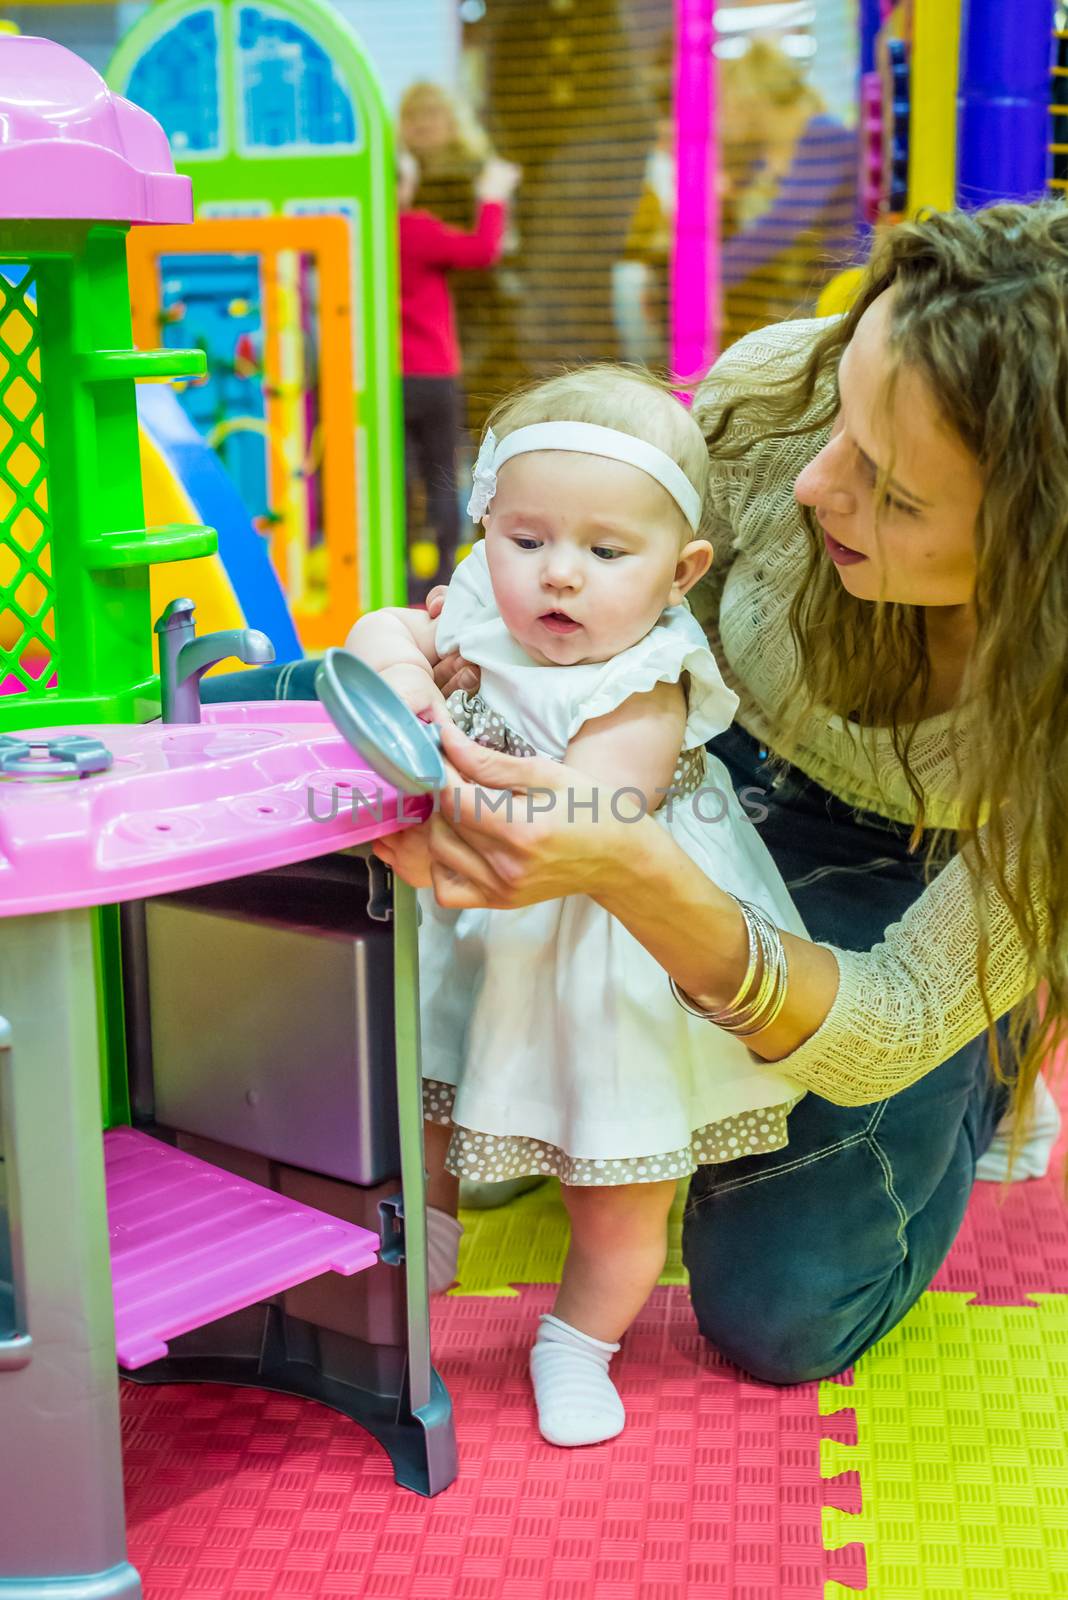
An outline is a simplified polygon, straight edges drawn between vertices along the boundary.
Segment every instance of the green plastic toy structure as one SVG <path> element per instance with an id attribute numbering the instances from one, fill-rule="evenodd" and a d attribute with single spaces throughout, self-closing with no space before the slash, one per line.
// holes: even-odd
<path id="1" fill-rule="evenodd" d="M 179 172 L 194 176 L 198 218 L 340 215 L 350 224 L 353 281 L 354 369 L 353 423 L 356 433 L 361 609 L 404 603 L 406 593 L 403 464 L 400 399 L 394 146 L 391 123 L 375 74 L 358 39 L 341 16 L 321 0 L 271 0 L 270 5 L 238 0 L 161 0 L 146 11 L 117 49 L 106 74 L 113 88 L 152 114 L 167 133 Z"/>
<path id="2" fill-rule="evenodd" d="M 205 370 L 201 351 L 134 351 L 125 260 L 125 227 L 66 221 L 0 221 L 0 501 L 0 675 L 7 692 L 0 697 L 0 732 L 75 723 L 142 721 L 160 715 L 159 682 L 153 670 L 149 565 L 211 554 L 217 545 L 213 529 L 186 526 L 144 527 L 134 387 L 135 378 L 192 376 Z"/>
<path id="3" fill-rule="evenodd" d="M 112 97 L 93 69 L 58 45 L 17 37 L 5 40 L 5 79 L 0 101 L 11 135 L 0 148 L 0 735 L 56 726 L 148 720 L 160 714 L 159 681 L 153 670 L 149 575 L 150 565 L 214 553 L 215 530 L 198 526 L 144 527 L 134 380 L 196 375 L 206 370 L 202 352 L 133 350 L 124 238 L 131 222 L 192 220 L 189 182 L 176 177 L 160 131 L 143 112 Z M 106 906 L 95 914 L 94 932 L 99 1001 L 103 1101 L 106 1122 L 128 1120 L 118 911 Z"/>

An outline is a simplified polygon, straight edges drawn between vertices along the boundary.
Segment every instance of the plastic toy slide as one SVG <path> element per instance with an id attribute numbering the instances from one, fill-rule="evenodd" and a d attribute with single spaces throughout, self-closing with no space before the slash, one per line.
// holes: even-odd
<path id="1" fill-rule="evenodd" d="M 219 555 L 152 570 L 152 615 L 159 615 L 170 600 L 184 594 L 195 601 L 200 632 L 247 625 L 264 631 L 274 644 L 277 660 L 292 660 L 304 655 L 278 579 L 270 561 L 268 544 L 254 529 L 237 490 L 216 455 L 188 419 L 170 387 L 162 385 L 140 385 L 137 394 L 145 516 L 151 526 L 191 520 L 217 529 Z"/>

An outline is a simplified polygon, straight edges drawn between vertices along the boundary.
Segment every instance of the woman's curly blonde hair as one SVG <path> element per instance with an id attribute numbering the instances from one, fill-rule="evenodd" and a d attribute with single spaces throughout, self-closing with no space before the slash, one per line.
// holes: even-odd
<path id="1" fill-rule="evenodd" d="M 712 455 L 740 454 L 754 439 L 824 433 L 838 408 L 836 367 L 864 312 L 892 287 L 889 327 L 891 373 L 908 366 L 923 377 L 945 420 L 978 462 L 985 486 L 975 528 L 975 638 L 956 724 L 961 740 L 958 787 L 961 826 L 954 842 L 970 865 L 981 934 L 976 963 L 985 1000 L 989 953 L 985 893 L 993 887 L 1010 909 L 1036 979 L 1035 993 L 1011 1017 L 1010 1049 L 1000 1055 L 987 1000 L 993 1063 L 1023 1101 L 1068 1023 L 1068 205 L 1045 201 L 931 215 L 887 229 L 877 243 L 852 308 L 822 333 L 800 374 L 734 401 L 704 421 Z M 799 660 L 794 690 L 799 708 L 824 705 L 869 727 L 889 728 L 915 803 L 915 842 L 924 828 L 925 795 L 908 759 L 913 729 L 906 708 L 920 702 L 930 678 L 923 607 L 858 601 L 845 590 L 824 554 L 820 527 L 807 509 L 810 563 L 792 605 L 791 626 Z M 932 859 L 944 859 L 946 838 L 933 837 Z M 744 413 L 746 428 L 731 426 Z"/>

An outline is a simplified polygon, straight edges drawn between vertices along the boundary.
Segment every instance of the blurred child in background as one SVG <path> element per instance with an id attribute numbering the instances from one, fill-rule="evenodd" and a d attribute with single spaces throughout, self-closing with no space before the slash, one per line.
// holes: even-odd
<path id="1" fill-rule="evenodd" d="M 419 181 L 419 167 L 409 151 L 399 157 L 398 176 L 402 358 L 406 460 L 410 531 L 414 524 L 412 513 L 414 485 L 421 482 L 426 502 L 426 517 L 437 551 L 436 567 L 412 566 L 409 543 L 409 599 L 421 603 L 432 580 L 448 581 L 456 555 L 460 523 L 455 457 L 460 438 L 461 397 L 458 384 L 461 362 L 448 275 L 450 271 L 487 268 L 499 258 L 507 222 L 507 205 L 519 178 L 518 168 L 493 158 L 484 165 L 476 181 L 477 209 L 473 228 L 467 232 L 413 206 Z"/>

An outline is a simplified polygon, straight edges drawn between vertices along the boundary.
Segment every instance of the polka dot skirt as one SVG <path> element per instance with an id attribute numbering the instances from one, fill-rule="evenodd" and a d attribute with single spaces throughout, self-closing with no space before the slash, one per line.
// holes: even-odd
<path id="1" fill-rule="evenodd" d="M 537 754 L 535 748 L 510 728 L 501 716 L 490 707 L 480 694 L 471 694 L 458 690 L 448 698 L 447 708 L 454 724 L 475 742 L 499 752 L 519 757 L 529 757 Z"/>
<path id="2" fill-rule="evenodd" d="M 698 1166 L 715 1164 L 783 1148 L 788 1143 L 787 1116 L 801 1096 L 784 1104 L 736 1115 L 711 1124 L 693 1133 L 689 1146 L 671 1152 L 625 1159 L 588 1159 L 572 1157 L 555 1146 L 531 1138 L 485 1134 L 455 1124 L 445 1164 L 456 1177 L 480 1181 L 495 1181 L 530 1175 L 556 1176 L 565 1184 L 577 1186 L 610 1186 L 638 1182 L 651 1182 L 688 1177 Z M 426 1121 L 449 1126 L 456 1091 L 454 1086 L 426 1078 L 423 1087 L 423 1108 Z"/>
<path id="3" fill-rule="evenodd" d="M 519 1136 L 494 1136 L 455 1125 L 445 1165 L 455 1176 L 478 1181 L 494 1181 L 536 1174 L 552 1175 L 574 1186 L 603 1186 L 677 1179 L 689 1176 L 697 1167 L 779 1149 L 788 1144 L 787 1115 L 797 1099 L 786 1104 L 725 1118 L 695 1132 L 687 1148 L 646 1157 L 596 1160 L 573 1157 L 551 1144 Z M 511 755 L 530 756 L 537 752 L 494 711 L 481 696 L 458 691 L 449 697 L 448 709 L 455 724 L 476 742 Z M 704 747 L 680 751 L 669 792 L 678 799 L 699 789 L 704 781 L 706 763 Z M 426 1078 L 423 1088 L 424 1118 L 438 1125 L 451 1125 L 455 1086 Z"/>

